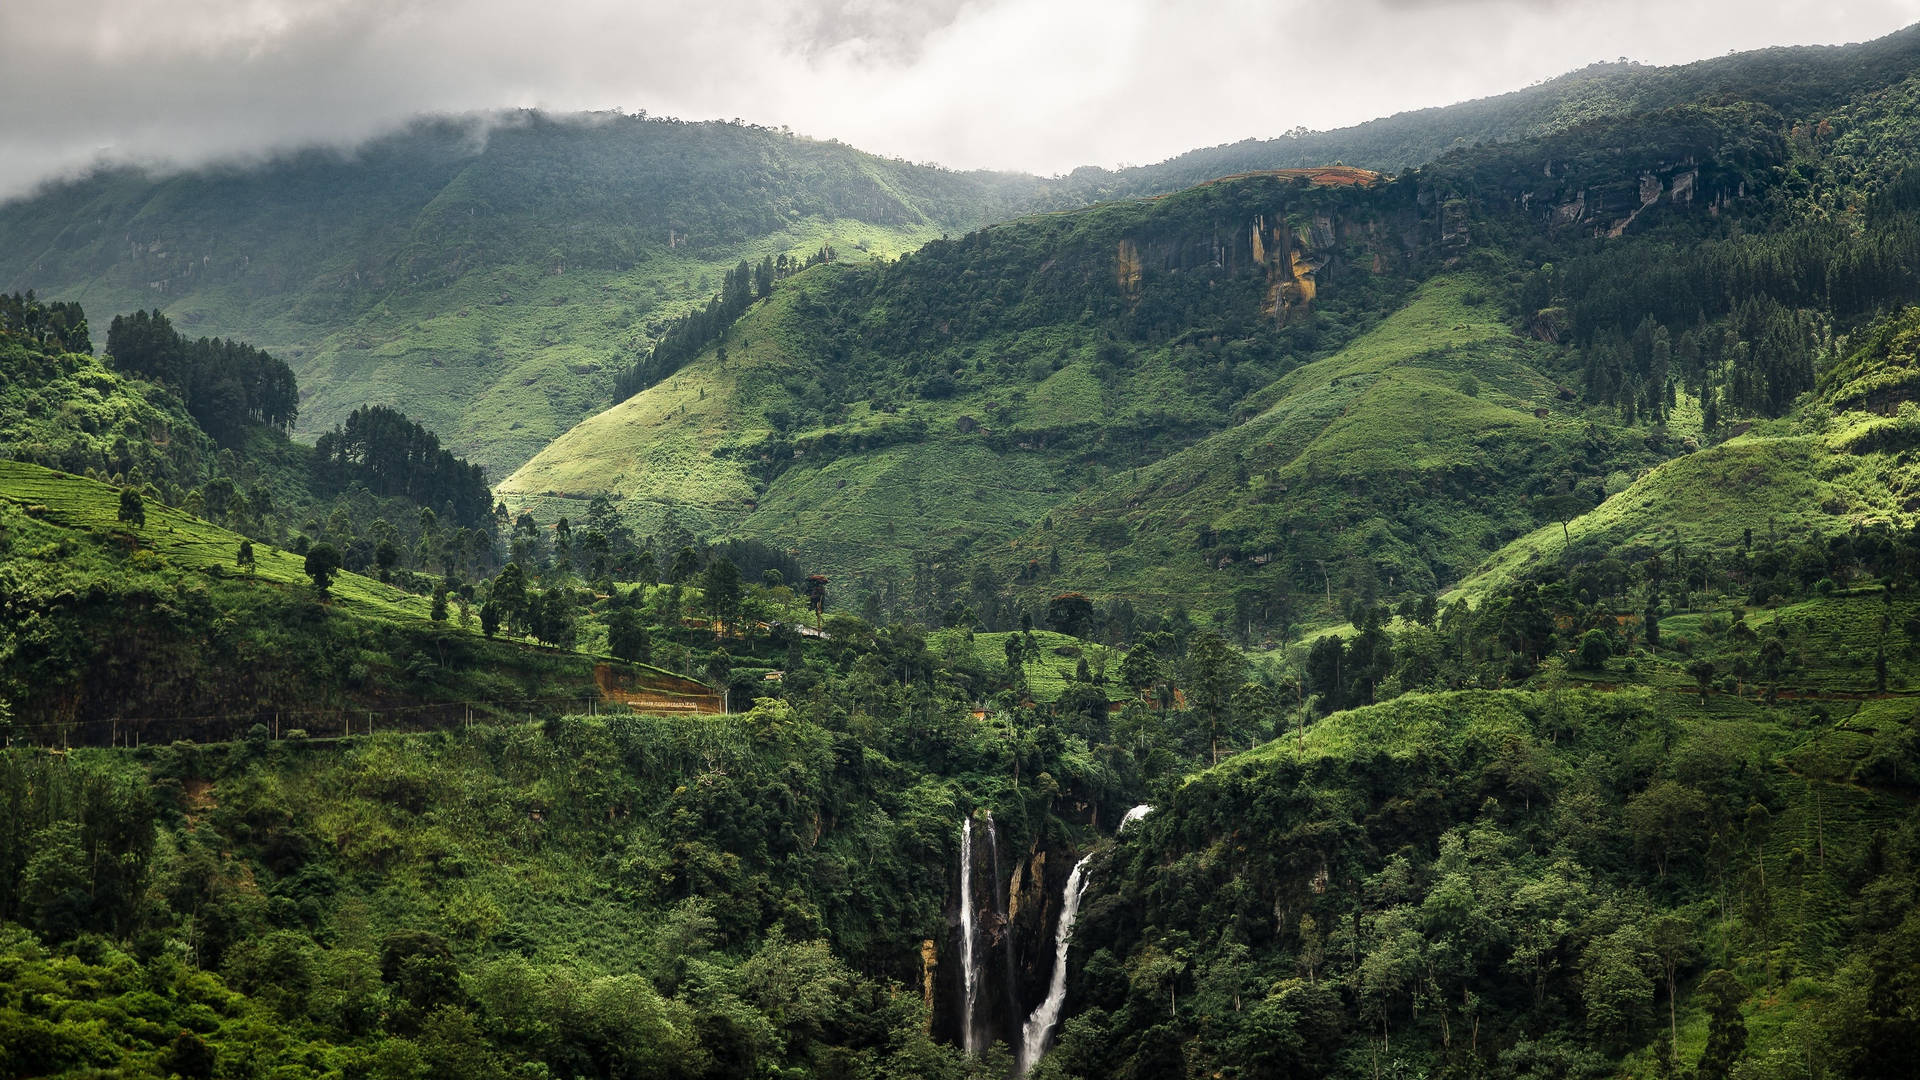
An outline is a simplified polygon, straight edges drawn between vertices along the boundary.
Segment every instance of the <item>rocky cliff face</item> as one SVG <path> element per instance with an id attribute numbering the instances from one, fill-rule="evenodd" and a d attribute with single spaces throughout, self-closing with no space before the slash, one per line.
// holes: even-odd
<path id="1" fill-rule="evenodd" d="M 1447 158 L 1417 173 L 1423 203 L 1441 207 L 1454 198 L 1472 202 L 1481 212 L 1499 217 L 1514 212 L 1534 226 L 1552 232 L 1615 238 L 1663 213 L 1720 213 L 1757 206 L 1760 194 L 1787 157 L 1777 115 L 1759 106 L 1678 109 L 1638 121 L 1633 138 L 1615 138 L 1605 122 L 1550 138 L 1511 147 L 1482 148 L 1469 155 Z"/>
<path id="2" fill-rule="evenodd" d="M 1262 280 L 1261 314 L 1281 325 L 1310 308 L 1321 291 L 1325 272 L 1336 262 L 1361 273 L 1378 275 L 1400 271 L 1418 252 L 1419 228 L 1410 228 L 1413 209 L 1387 193 L 1347 192 L 1338 197 L 1309 189 L 1317 185 L 1303 176 L 1275 177 L 1236 177 L 1235 181 L 1273 181 L 1276 185 L 1254 200 L 1239 199 L 1241 213 L 1215 218 L 1204 225 L 1136 230 L 1118 240 L 1113 253 L 1113 279 L 1129 305 L 1138 306 L 1155 286 L 1176 286 L 1180 279 L 1200 279 L 1208 284 L 1253 273 Z M 1376 186 L 1370 182 L 1345 186 L 1364 189 Z"/>

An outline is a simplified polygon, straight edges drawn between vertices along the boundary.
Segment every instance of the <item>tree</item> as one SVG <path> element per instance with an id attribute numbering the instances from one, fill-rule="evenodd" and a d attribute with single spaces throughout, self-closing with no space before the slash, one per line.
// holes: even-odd
<path id="1" fill-rule="evenodd" d="M 499 607 L 494 601 L 488 600 L 482 604 L 480 611 L 480 621 L 483 634 L 490 639 L 497 635 L 501 622 Z"/>
<path id="2" fill-rule="evenodd" d="M 430 613 L 430 619 L 434 622 L 438 623 L 446 621 L 448 614 L 447 592 L 444 586 L 436 588 L 433 595 Z"/>
<path id="3" fill-rule="evenodd" d="M 146 521 L 144 501 L 139 492 L 129 487 L 121 490 L 117 517 L 119 521 L 137 527 L 143 527 Z"/>
<path id="4" fill-rule="evenodd" d="M 66 941 L 85 929 L 90 901 L 89 859 L 85 847 L 86 836 L 81 827 L 71 822 L 57 821 L 43 827 L 33 834 L 27 849 L 33 853 L 26 862 L 17 885 L 24 920 L 51 942 Z"/>
<path id="5" fill-rule="evenodd" d="M 1092 621 L 1094 612 L 1091 600 L 1081 593 L 1070 592 L 1055 596 L 1049 602 L 1046 611 L 1048 625 L 1056 631 L 1075 637 L 1084 637 Z"/>
<path id="6" fill-rule="evenodd" d="M 1699 694 L 1702 701 L 1706 699 L 1711 684 L 1717 673 L 1714 663 L 1710 660 L 1701 659 L 1687 666 L 1687 672 L 1695 678 L 1698 684 Z"/>
<path id="7" fill-rule="evenodd" d="M 235 564 L 251 575 L 255 572 L 256 564 L 255 553 L 250 539 L 242 539 L 238 550 Z"/>
<path id="8" fill-rule="evenodd" d="M 577 638 L 577 623 L 571 598 L 564 588 L 550 588 L 529 602 L 531 631 L 536 640 L 558 648 L 572 648 Z"/>
<path id="9" fill-rule="evenodd" d="M 1664 975 L 1669 1006 L 1669 1055 L 1677 1054 L 1677 978 L 1679 969 L 1690 961 L 1697 951 L 1694 926 L 1690 921 L 1678 915 L 1668 913 L 1656 917 L 1647 927 L 1648 941 L 1661 964 Z"/>
<path id="10" fill-rule="evenodd" d="M 1612 647 L 1607 634 L 1604 630 L 1597 628 L 1588 631 L 1581 637 L 1576 659 L 1578 666 L 1590 670 L 1599 670 L 1604 668 L 1607 660 L 1612 654 Z"/>
<path id="11" fill-rule="evenodd" d="M 1120 665 L 1120 678 L 1126 686 L 1137 691 L 1144 691 L 1152 687 L 1160 677 L 1161 663 L 1151 649 L 1144 646 L 1136 646 L 1125 655 Z"/>
<path id="12" fill-rule="evenodd" d="M 705 663 L 705 673 L 709 684 L 716 688 L 725 687 L 732 668 L 732 656 L 723 648 L 716 647 L 708 656 Z"/>
<path id="13" fill-rule="evenodd" d="M 1217 764 L 1219 739 L 1222 725 L 1228 720 L 1234 690 L 1242 684 L 1246 665 L 1245 658 L 1218 634 L 1210 631 L 1198 635 L 1190 648 L 1187 663 L 1191 702 L 1207 725 L 1212 758 Z"/>
<path id="14" fill-rule="evenodd" d="M 805 591 L 816 618 L 817 629 L 823 617 L 823 612 L 826 601 L 826 587 L 830 580 L 825 575 L 811 574 L 805 580 Z"/>
<path id="15" fill-rule="evenodd" d="M 511 632 L 524 633 L 528 623 L 529 605 L 526 577 L 518 562 L 509 562 L 496 577 L 492 585 L 488 606 L 496 607 L 496 625 L 504 623 Z"/>
<path id="16" fill-rule="evenodd" d="M 707 566 L 701 577 L 701 583 L 707 608 L 712 617 L 722 625 L 716 629 L 732 634 L 740 610 L 743 593 L 739 568 L 726 556 L 716 556 Z"/>
<path id="17" fill-rule="evenodd" d="M 1732 973 L 1723 969 L 1716 969 L 1703 978 L 1696 992 L 1706 1001 L 1709 1018 L 1708 1039 L 1696 1071 L 1699 1080 L 1726 1080 L 1744 1049 L 1748 1034 L 1740 1008 L 1748 996 L 1747 990 Z"/>
<path id="18" fill-rule="evenodd" d="M 1663 881 L 1672 862 L 1687 856 L 1697 849 L 1705 832 L 1709 808 L 1708 801 L 1699 791 L 1673 780 L 1659 780 L 1629 800 L 1625 809 L 1626 822 L 1642 854 L 1652 859 Z"/>
<path id="19" fill-rule="evenodd" d="M 612 610 L 607 619 L 609 650 L 614 657 L 631 662 L 648 662 L 651 658 L 651 641 L 649 632 L 636 612 L 625 606 Z"/>
<path id="20" fill-rule="evenodd" d="M 311 579 L 316 590 L 324 596 L 328 594 L 330 587 L 342 567 L 341 555 L 331 544 L 323 543 L 313 546 L 307 553 L 304 566 L 305 572 Z"/>

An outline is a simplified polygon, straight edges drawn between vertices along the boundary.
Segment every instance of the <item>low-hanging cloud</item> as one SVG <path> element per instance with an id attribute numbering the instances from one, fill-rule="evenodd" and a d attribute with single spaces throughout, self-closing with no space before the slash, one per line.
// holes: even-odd
<path id="1" fill-rule="evenodd" d="M 533 107 L 560 111 L 619 108 L 694 118 L 744 118 L 915 160 L 1053 174 L 1081 164 L 1147 163 L 1190 148 L 1304 127 L 1329 128 L 1405 109 L 1502 92 L 1604 58 L 1669 64 L 1764 45 L 1866 40 L 1920 19 L 1920 0 L 1625 0 L 1610 4 L 1549 0 L 1387 0 L 1185 3 L 1155 0 L 705 0 L 699 3 L 574 0 L 537 5 L 500 0 L 6 0 L 0 21 L 0 198 L 103 161 L 185 166 L 311 144 L 349 145 L 421 114 Z"/>

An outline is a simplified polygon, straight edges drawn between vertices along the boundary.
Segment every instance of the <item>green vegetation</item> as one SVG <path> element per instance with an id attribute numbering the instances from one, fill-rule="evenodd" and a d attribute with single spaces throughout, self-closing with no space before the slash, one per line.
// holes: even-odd
<path id="1" fill-rule="evenodd" d="M 395 407 L 435 430 L 455 453 L 503 475 L 609 399 L 617 376 L 648 351 L 655 335 L 718 288 L 722 272 L 741 260 L 831 248 L 852 260 L 894 255 L 941 235 L 992 220 L 1036 180 L 919 167 L 763 128 L 605 114 L 565 118 L 521 113 L 417 124 L 359 148 L 351 157 L 315 149 L 253 167 L 153 177 L 137 171 L 105 171 L 0 208 L 0 284 L 79 300 L 96 311 L 159 307 L 189 334 L 242 338 L 288 361 L 306 391 L 297 431 L 314 439 L 368 403 Z"/>
<path id="2" fill-rule="evenodd" d="M 1150 170 L 1039 182 L 923 170 L 757 129 L 608 117 L 597 126 L 527 118 L 470 147 L 458 125 L 418 127 L 345 164 L 312 154 L 234 177 L 159 181 L 176 211 L 142 202 L 150 181 L 99 175 L 40 200 L 124 199 L 155 230 L 198 221 L 212 191 L 256 219 L 260 273 L 136 229 L 136 257 L 206 268 L 180 296 L 313 329 L 334 371 L 448 345 L 478 288 L 558 299 L 556 319 L 597 310 L 623 336 L 530 418 L 529 440 L 615 383 L 634 394 L 555 439 L 488 497 L 480 470 L 455 456 L 475 432 L 506 461 L 521 440 L 491 412 L 551 394 L 547 367 L 596 329 L 513 321 L 551 340 L 491 386 L 463 361 L 426 380 L 402 361 L 319 387 L 337 426 L 310 452 L 280 431 L 293 398 L 272 355 L 228 341 L 186 342 L 156 313 L 116 319 L 103 365 L 77 303 L 0 302 L 0 933 L 0 1075 L 444 1079 L 476 1077 L 1165 1077 L 1876 1077 L 1909 1074 L 1920 1037 L 1920 493 L 1912 47 L 1916 31 L 1850 50 L 1784 50 L 1672 69 L 1600 67 L 1506 98 L 1380 122 L 1345 135 L 1406 171 L 1269 171 L 932 238 L 1107 183 L 1119 189 L 1247 154 L 1303 153 L 1333 136 L 1205 152 Z M 276 247 L 263 190 L 328 177 L 366 205 L 357 231 Z M 53 238 L 0 209 L 0 238 L 34 236 L 55 262 L 125 286 L 120 233 Z M 450 442 L 371 397 L 400 385 L 472 413 Z M 897 259 L 839 259 L 853 233 L 924 245 Z M 1057 977 L 1063 1021 L 1011 1054 Z M 296 252 L 322 277 L 265 283 Z M 657 187 L 635 208 L 628 172 Z"/>
<path id="3" fill-rule="evenodd" d="M 673 375 L 569 432 L 497 488 L 508 503 L 552 520 L 596 494 L 606 494 L 638 534 L 681 528 L 710 536 L 743 535 L 778 545 L 798 539 L 800 559 L 834 576 L 851 575 L 887 614 L 942 612 L 985 554 L 1033 527 L 1073 491 L 1142 465 L 1233 422 L 1240 400 L 1307 356 L 1332 352 L 1405 291 L 1404 254 L 1388 238 L 1407 208 L 1352 186 L 1314 186 L 1303 178 L 1261 176 L 1217 184 L 1153 202 L 1122 203 L 1002 225 L 960 240 L 937 242 L 886 266 L 821 265 L 790 278 L 745 313 L 712 348 Z M 995 629 L 1018 622 L 1001 563 L 993 588 L 968 602 Z M 1234 236 L 1215 261 L 1214 236 Z"/>

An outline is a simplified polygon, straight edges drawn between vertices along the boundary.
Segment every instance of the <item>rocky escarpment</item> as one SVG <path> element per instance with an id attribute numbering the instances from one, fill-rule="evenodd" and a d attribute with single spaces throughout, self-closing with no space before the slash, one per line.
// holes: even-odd
<path id="1" fill-rule="evenodd" d="M 1138 309 L 1153 288 L 1177 287 L 1181 278 L 1211 282 L 1254 274 L 1261 280 L 1260 315 L 1282 325 L 1311 307 L 1322 289 L 1325 272 L 1337 261 L 1361 273 L 1380 275 L 1404 270 L 1418 252 L 1419 229 L 1412 226 L 1409 209 L 1389 193 L 1364 192 L 1383 184 L 1376 176 L 1359 170 L 1294 170 L 1225 178 L 1220 185 L 1265 183 L 1264 196 L 1232 217 L 1212 219 L 1199 229 L 1191 219 L 1177 227 L 1134 230 L 1119 238 L 1113 249 L 1113 279 L 1129 307 Z M 1308 190 L 1329 187 L 1364 190 L 1338 193 Z M 1325 181 L 1320 174 L 1333 173 L 1338 183 Z"/>
<path id="2" fill-rule="evenodd" d="M 1665 213 L 1704 213 L 1714 215 L 1754 208 L 1788 155 L 1778 115 L 1761 106 L 1688 107 L 1636 119 L 1631 139 L 1617 134 L 1618 120 L 1590 124 L 1553 137 L 1449 157 L 1416 173 L 1421 186 L 1420 201 L 1439 212 L 1451 201 L 1470 203 L 1493 218 L 1517 215 L 1532 226 L 1553 233 L 1616 237 Z"/>

